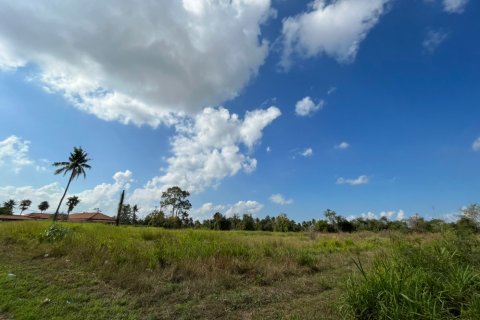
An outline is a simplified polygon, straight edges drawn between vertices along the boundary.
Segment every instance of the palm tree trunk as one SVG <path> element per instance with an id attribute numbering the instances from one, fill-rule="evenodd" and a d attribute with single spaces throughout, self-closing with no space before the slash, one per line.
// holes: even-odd
<path id="1" fill-rule="evenodd" d="M 67 186 L 63 195 L 59 203 L 54 215 L 53 220 L 54 222 L 55 220 L 56 222 L 59 211 L 61 205 L 68 190 L 70 184 L 73 178 L 73 170 L 72 173 L 69 179 Z"/>

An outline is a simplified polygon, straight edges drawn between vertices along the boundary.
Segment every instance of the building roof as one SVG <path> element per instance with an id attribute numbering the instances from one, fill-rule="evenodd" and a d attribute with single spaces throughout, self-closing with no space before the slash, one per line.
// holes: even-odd
<path id="1" fill-rule="evenodd" d="M 68 220 L 87 221 L 115 221 L 115 219 L 102 213 L 96 212 L 82 212 L 84 213 L 80 213 L 70 214 Z"/>
<path id="2" fill-rule="evenodd" d="M 31 213 L 27 215 L 27 216 L 34 219 L 49 219 L 53 217 L 53 215 L 52 214 L 44 213 Z"/>
<path id="3" fill-rule="evenodd" d="M 31 218 L 27 216 L 13 215 L 0 215 L 0 220 L 32 220 Z"/>

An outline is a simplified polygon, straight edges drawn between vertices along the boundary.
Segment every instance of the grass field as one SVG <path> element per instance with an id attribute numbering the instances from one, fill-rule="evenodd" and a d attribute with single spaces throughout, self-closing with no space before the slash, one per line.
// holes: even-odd
<path id="1" fill-rule="evenodd" d="M 429 248 L 445 240 L 443 235 L 389 234 L 360 233 L 348 234 L 282 233 L 243 232 L 237 231 L 167 230 L 152 228 L 118 227 L 96 224 L 61 224 L 59 232 L 44 233 L 51 224 L 40 222 L 0 223 L 0 309 L 3 314 L 15 319 L 332 319 L 350 318 L 379 319 L 383 316 L 375 311 L 375 301 L 367 301 L 366 291 L 374 295 L 371 285 L 372 279 L 363 277 L 359 265 L 372 277 L 379 274 L 379 261 L 394 261 L 394 248 L 407 247 Z M 465 282 L 477 281 L 478 269 L 469 267 L 474 278 Z M 468 290 L 475 298 L 480 291 L 470 286 Z M 359 304 L 371 303 L 363 313 Z M 470 315 L 475 309 L 467 308 Z"/>

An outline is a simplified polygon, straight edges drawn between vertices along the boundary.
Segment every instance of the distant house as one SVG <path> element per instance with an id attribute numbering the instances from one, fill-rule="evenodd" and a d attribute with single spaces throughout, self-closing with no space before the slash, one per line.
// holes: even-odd
<path id="1" fill-rule="evenodd" d="M 82 212 L 84 213 L 80 213 L 70 214 L 68 220 L 70 222 L 93 222 L 110 223 L 114 223 L 116 222 L 115 218 L 111 217 L 99 212 Z"/>
<path id="2" fill-rule="evenodd" d="M 46 220 L 51 219 L 53 218 L 53 214 L 43 213 L 30 213 L 25 216 L 35 220 Z"/>
<path id="3" fill-rule="evenodd" d="M 31 218 L 27 216 L 15 215 L 0 215 L 0 221 L 17 221 L 32 220 Z"/>

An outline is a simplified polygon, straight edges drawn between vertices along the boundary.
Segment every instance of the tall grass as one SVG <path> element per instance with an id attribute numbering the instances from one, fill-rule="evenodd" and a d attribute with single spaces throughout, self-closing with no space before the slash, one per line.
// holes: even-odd
<path id="1" fill-rule="evenodd" d="M 392 252 L 380 255 L 374 261 L 373 265 L 366 271 L 360 261 L 356 262 L 360 275 L 349 278 L 341 310 L 345 316 L 359 319 L 480 319 L 480 243 L 476 238 L 450 235 L 440 241 L 425 243 L 408 242 L 404 240 L 396 240 Z"/>

